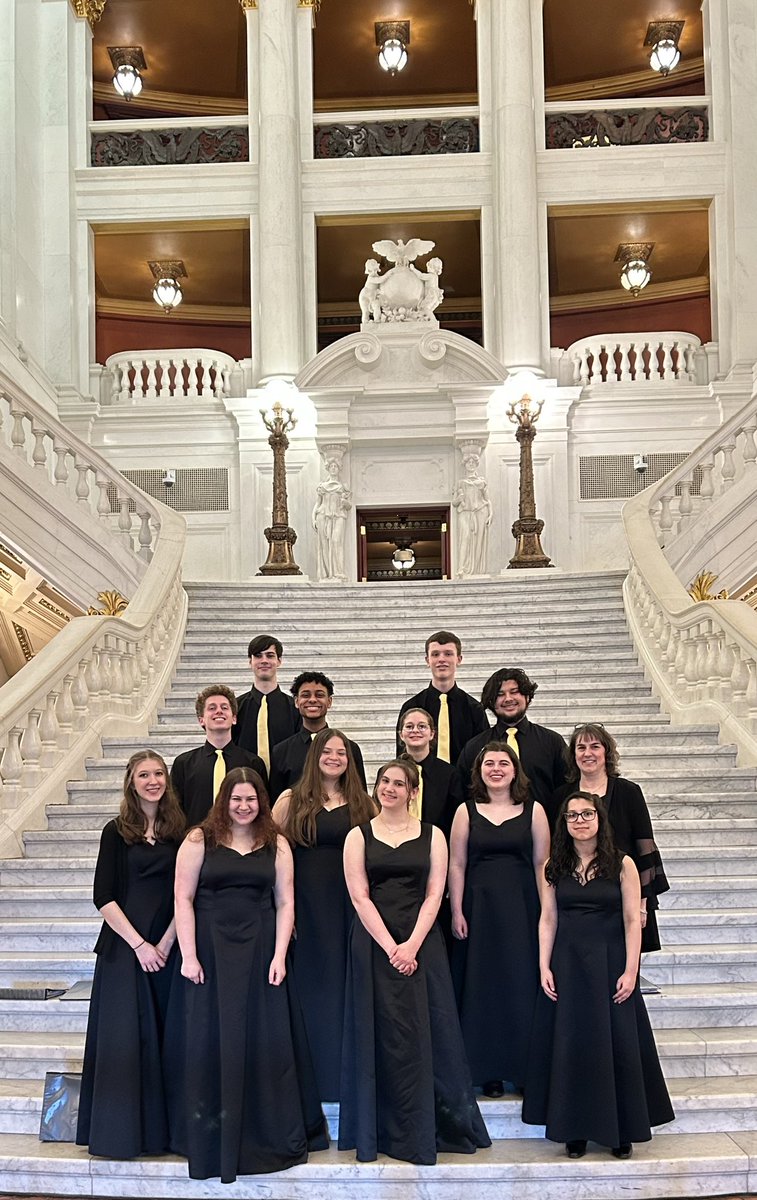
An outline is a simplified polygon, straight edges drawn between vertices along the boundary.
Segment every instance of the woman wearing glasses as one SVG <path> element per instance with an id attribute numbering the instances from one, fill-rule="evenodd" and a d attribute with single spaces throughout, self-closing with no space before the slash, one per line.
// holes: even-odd
<path id="1" fill-rule="evenodd" d="M 638 981 L 641 936 L 639 875 L 631 858 L 616 848 L 603 799 L 583 791 L 574 791 L 563 804 L 556 820 L 551 855 L 546 865 L 539 930 L 539 958 L 542 991 L 535 1016 L 523 1111 L 524 1123 L 545 1125 L 548 1139 L 566 1143 L 568 1158 L 584 1156 L 588 1140 L 610 1147 L 615 1158 L 629 1158 L 633 1143 L 651 1140 L 651 1128 L 674 1118 Z"/>
<path id="2" fill-rule="evenodd" d="M 641 897 L 640 912 L 642 928 L 642 953 L 661 949 L 656 919 L 657 897 L 670 889 L 654 837 L 650 815 L 642 791 L 638 785 L 620 776 L 618 747 L 614 739 L 600 723 L 577 725 L 571 737 L 569 748 L 570 771 L 569 782 L 554 793 L 549 814 L 551 821 L 567 795 L 579 789 L 604 798 L 614 840 L 618 848 L 634 860 L 641 882 Z"/>
<path id="3" fill-rule="evenodd" d="M 473 764 L 470 799 L 458 808 L 452 827 L 449 880 L 453 938 L 452 965 L 462 1029 L 473 1081 L 492 1099 L 504 1095 L 504 1081 L 510 1081 L 519 1092 L 525 1081 L 529 1037 L 539 985 L 538 951 L 539 889 L 549 851 L 548 822 L 542 806 L 528 798 L 528 783 L 515 753 L 506 743 L 492 742 L 481 751 Z"/>
<path id="4" fill-rule="evenodd" d="M 422 708 L 412 708 L 403 713 L 398 735 L 404 747 L 404 754 L 413 761 L 418 769 L 420 782 L 417 814 L 419 818 L 440 828 L 448 842 L 455 812 L 463 797 L 457 774 L 452 765 L 437 757 L 432 748 L 436 733 L 434 721 L 430 714 Z"/>

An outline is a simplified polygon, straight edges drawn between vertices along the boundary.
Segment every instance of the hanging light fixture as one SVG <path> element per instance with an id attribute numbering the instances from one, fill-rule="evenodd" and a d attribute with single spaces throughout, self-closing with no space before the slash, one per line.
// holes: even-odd
<path id="1" fill-rule="evenodd" d="M 183 262 L 179 260 L 167 260 L 162 261 L 152 261 L 148 264 L 156 281 L 152 291 L 152 296 L 156 304 L 163 310 L 166 315 L 170 315 L 182 301 L 183 297 L 182 289 L 179 280 L 187 277 L 187 272 Z"/>
<path id="2" fill-rule="evenodd" d="M 650 22 L 648 27 L 644 45 L 652 47 L 650 58 L 650 67 L 664 77 L 668 75 L 679 63 L 681 56 L 678 46 L 685 20 L 663 20 Z"/>
<path id="3" fill-rule="evenodd" d="M 410 20 L 387 20 L 375 22 L 375 31 L 376 43 L 379 47 L 378 60 L 382 69 L 393 75 L 403 70 L 408 60 L 407 47 L 410 41 Z"/>
<path id="4" fill-rule="evenodd" d="M 415 554 L 411 547 L 398 547 L 394 552 L 392 559 L 392 566 L 399 571 L 411 570 L 415 563 Z"/>
<path id="5" fill-rule="evenodd" d="M 128 101 L 139 96 L 143 87 L 141 72 L 147 69 L 143 51 L 139 45 L 128 47 L 108 47 L 108 51 L 114 70 L 113 85 L 118 94 Z"/>
<path id="6" fill-rule="evenodd" d="M 654 247 L 654 243 L 625 243 L 619 245 L 614 260 L 623 264 L 620 274 L 620 281 L 623 287 L 636 299 L 651 280 L 652 273 L 648 266 L 647 261 Z"/>

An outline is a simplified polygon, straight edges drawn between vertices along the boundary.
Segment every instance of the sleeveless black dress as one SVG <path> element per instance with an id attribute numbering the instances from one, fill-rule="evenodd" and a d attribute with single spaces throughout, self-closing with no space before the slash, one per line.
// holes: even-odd
<path id="1" fill-rule="evenodd" d="M 195 899 L 197 957 L 203 967 L 205 982 L 197 985 L 178 975 L 170 1003 L 174 1024 L 167 1035 L 165 1056 L 172 1150 L 188 1158 L 190 1178 L 220 1177 L 222 1182 L 232 1182 L 240 1175 L 278 1171 L 307 1160 L 308 1150 L 325 1148 L 328 1143 L 299 1006 L 286 980 L 278 987 L 267 982 L 275 945 L 275 910 L 272 894 L 275 877 L 275 848 L 265 846 L 244 856 L 223 845 L 206 851 Z"/>
<path id="2" fill-rule="evenodd" d="M 438 1151 L 469 1153 L 491 1144 L 474 1096 L 458 1021 L 447 956 L 441 932 L 435 923 L 418 954 L 418 969 L 409 978 L 400 974 L 358 919 L 354 920 L 350 944 L 343 1052 L 339 1136 L 339 1149 L 356 1149 L 359 1161 L 374 1161 L 379 1153 L 416 1164 L 435 1164 Z M 422 823 L 419 837 L 394 848 L 375 838 L 370 823 L 360 826 L 365 842 L 365 862 L 371 897 L 392 936 L 400 943 L 411 935 L 425 894 L 429 871 L 432 826 Z"/>
<path id="3" fill-rule="evenodd" d="M 99 939 L 105 945 L 97 955 L 86 1036 L 76 1142 L 88 1146 L 92 1155 L 126 1160 L 142 1154 L 163 1154 L 168 1149 L 168 1131 L 161 1064 L 161 1051 L 168 998 L 177 955 L 175 946 L 165 967 L 157 972 L 144 972 L 133 950 L 118 934 Z M 173 881 L 178 844 L 171 842 L 125 844 L 125 894 L 119 904 L 141 937 L 154 944 L 163 936 L 173 917 Z"/>
<path id="4" fill-rule="evenodd" d="M 591 1140 L 608 1147 L 651 1140 L 651 1127 L 674 1120 L 647 1012 L 638 984 L 632 996 L 620 1005 L 612 1002 L 617 982 L 625 967 L 625 943 L 620 882 L 593 878 L 584 887 L 572 877 L 563 877 L 557 883 L 558 925 L 551 962 L 558 998 L 554 1003 L 542 991 L 537 1004 L 523 1110 L 524 1123 L 546 1125 L 546 1136 L 553 1141 Z"/>
<path id="5" fill-rule="evenodd" d="M 468 939 L 455 941 L 452 948 L 452 969 L 463 1036 L 473 1081 L 478 1085 L 490 1080 L 508 1080 L 522 1088 L 526 1077 L 528 1050 L 535 1004 L 540 987 L 538 956 L 538 927 L 540 906 L 533 862 L 532 831 L 533 802 L 527 801 L 521 814 L 496 825 L 482 815 L 471 800 L 466 803 L 470 823 L 463 909 L 468 925 Z"/>
<path id="6" fill-rule="evenodd" d="M 331 810 L 321 809 L 315 817 L 316 843 L 313 847 L 294 846 L 295 886 L 295 921 L 296 935 L 292 948 L 292 971 L 301 1003 L 320 1099 L 324 1101 L 339 1101 L 339 1095 L 348 944 L 354 913 L 345 882 L 343 863 L 344 840 L 351 827 L 349 808 L 346 804 Z"/>

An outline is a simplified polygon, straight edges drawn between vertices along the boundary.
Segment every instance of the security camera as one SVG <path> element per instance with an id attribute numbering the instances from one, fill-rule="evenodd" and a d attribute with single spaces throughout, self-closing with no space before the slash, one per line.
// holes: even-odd
<path id="1" fill-rule="evenodd" d="M 162 482 L 166 489 L 171 489 L 174 485 L 176 481 L 176 474 L 175 470 L 166 470 L 163 475 Z"/>
<path id="2" fill-rule="evenodd" d="M 647 461 L 643 454 L 639 453 L 634 454 L 633 466 L 636 473 L 643 476 L 647 471 L 648 465 Z"/>

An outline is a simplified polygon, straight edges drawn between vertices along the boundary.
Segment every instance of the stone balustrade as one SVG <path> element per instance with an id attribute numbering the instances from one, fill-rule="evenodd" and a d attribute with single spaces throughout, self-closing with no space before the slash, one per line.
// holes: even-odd
<path id="1" fill-rule="evenodd" d="M 719 600 L 692 602 L 685 587 L 691 579 L 679 577 L 674 568 L 678 540 L 684 538 L 702 568 L 712 562 L 715 510 L 720 509 L 719 523 L 727 529 L 729 507 L 736 514 L 753 495 L 757 479 L 757 394 L 673 471 L 624 505 L 623 518 L 632 565 L 623 590 L 627 615 L 638 650 L 669 711 L 682 721 L 718 719 L 725 740 L 737 742 L 742 763 L 757 764 L 757 612 L 741 601 Z M 691 495 L 696 472 L 699 479 L 698 497 Z M 757 533 L 752 534 L 757 549 Z"/>
<path id="2" fill-rule="evenodd" d="M 181 584 L 181 565 L 185 536 L 184 519 L 128 483 L 115 468 L 32 400 L 7 390 L 0 394 L 0 497 L 9 530 L 17 531 L 19 547 L 49 565 L 50 578 L 86 607 L 86 592 L 118 588 L 130 601 L 122 617 L 82 617 L 71 621 L 36 657 L 0 689 L 0 858 L 22 853 L 22 830 L 43 825 L 45 803 L 82 769 L 85 757 L 99 751 L 99 734 L 105 728 L 147 729 L 169 684 L 180 646 L 186 617 L 186 597 Z M 74 573 L 87 577 L 77 595 Z"/>
<path id="3" fill-rule="evenodd" d="M 566 102 L 549 102 L 545 104 L 545 146 L 547 150 L 615 146 L 666 145 L 677 143 L 703 143 L 709 140 L 709 98 L 700 96 L 666 98 L 664 102 L 657 98 L 646 100 L 594 100 Z"/>
<path id="4" fill-rule="evenodd" d="M 139 118 L 135 121 L 94 121 L 90 123 L 90 166 L 97 168 L 222 163 L 247 163 L 249 159 L 249 131 L 247 114 L 236 117 Z"/>
<path id="5" fill-rule="evenodd" d="M 222 352 L 201 348 L 175 350 L 135 350 L 116 353 L 106 360 L 105 369 L 111 376 L 110 390 L 104 389 L 100 392 L 105 403 L 115 404 L 138 401 L 170 400 L 180 398 L 218 399 L 231 393 L 231 375 L 237 365 L 232 357 Z"/>
<path id="6" fill-rule="evenodd" d="M 587 388 L 632 384 L 706 384 L 709 380 L 711 355 L 695 334 L 677 331 L 655 331 L 651 332 L 595 334 L 572 343 L 562 355 L 561 364 L 567 364 L 567 371 L 561 369 L 562 381 Z"/>

